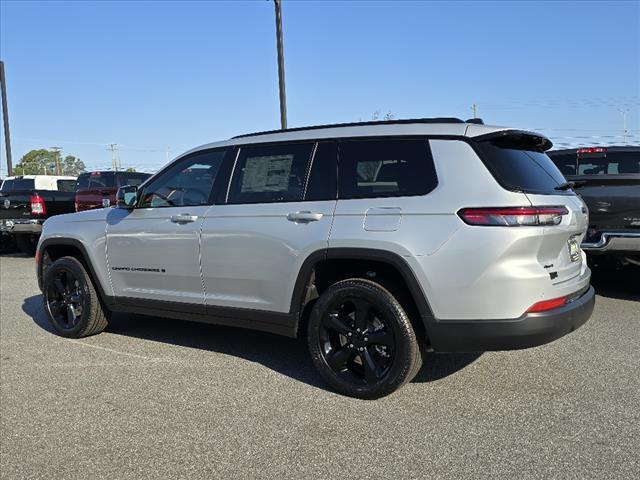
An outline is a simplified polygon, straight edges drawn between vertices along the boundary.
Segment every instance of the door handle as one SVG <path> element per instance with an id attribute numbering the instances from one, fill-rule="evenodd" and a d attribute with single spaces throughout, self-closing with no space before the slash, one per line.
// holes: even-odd
<path id="1" fill-rule="evenodd" d="M 178 214 L 180 215 L 175 215 L 171 216 L 171 220 L 172 222 L 181 224 L 182 223 L 188 223 L 195 222 L 198 218 L 199 217 L 195 215 L 185 214 Z"/>
<path id="2" fill-rule="evenodd" d="M 289 213 L 287 216 L 287 220 L 298 223 L 308 223 L 314 221 L 319 221 L 324 215 L 320 213 L 315 213 L 308 211 L 298 211 L 300 212 Z"/>

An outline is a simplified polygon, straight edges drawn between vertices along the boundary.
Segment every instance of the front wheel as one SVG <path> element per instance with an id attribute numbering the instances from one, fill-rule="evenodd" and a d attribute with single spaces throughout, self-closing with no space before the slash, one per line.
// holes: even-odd
<path id="1" fill-rule="evenodd" d="M 54 328 L 59 335 L 72 338 L 79 338 L 96 334 L 105 329 L 108 323 L 107 318 L 107 312 L 103 309 L 91 279 L 81 262 L 73 257 L 64 257 L 55 261 L 46 271 L 43 281 L 43 290 L 44 308 Z"/>
<path id="2" fill-rule="evenodd" d="M 400 388 L 417 374 L 422 364 L 422 359 L 418 340 L 410 321 L 402 306 L 390 292 L 377 283 L 363 279 L 348 279 L 334 284 L 323 293 L 315 304 L 311 313 L 308 335 L 309 348 L 313 363 L 324 380 L 338 392 L 350 396 L 365 399 L 373 399 L 385 396 Z"/>

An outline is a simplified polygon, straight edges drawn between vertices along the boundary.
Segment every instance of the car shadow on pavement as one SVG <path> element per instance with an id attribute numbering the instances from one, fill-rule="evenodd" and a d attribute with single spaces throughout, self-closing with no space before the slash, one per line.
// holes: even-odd
<path id="1" fill-rule="evenodd" d="M 615 299 L 640 301 L 640 267 L 633 265 L 628 265 L 620 268 L 616 268 L 605 266 L 592 267 L 592 272 L 591 283 L 598 295 Z"/>
<path id="2" fill-rule="evenodd" d="M 326 386 L 315 370 L 308 353 L 306 342 L 301 339 L 294 339 L 273 334 L 237 328 L 139 315 L 113 314 L 106 331 L 113 334 L 230 355 L 257 363 L 299 381 L 324 389 Z M 425 353 L 424 366 L 413 381 L 420 383 L 436 381 L 452 375 L 477 359 L 482 353 L 460 354 L 445 354 Z M 31 317 L 36 325 L 50 333 L 55 334 L 45 314 L 41 295 L 25 298 L 22 308 L 25 313 Z"/>

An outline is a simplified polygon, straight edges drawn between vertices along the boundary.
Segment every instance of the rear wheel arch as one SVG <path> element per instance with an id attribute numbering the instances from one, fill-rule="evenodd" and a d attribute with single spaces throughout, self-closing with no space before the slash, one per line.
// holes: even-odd
<path id="1" fill-rule="evenodd" d="M 428 336 L 427 324 L 434 318 L 430 305 L 413 271 L 405 259 L 399 255 L 386 250 L 363 248 L 330 248 L 314 252 L 307 257 L 299 271 L 291 301 L 291 311 L 298 322 L 297 329 L 298 335 L 305 332 L 309 313 L 314 303 L 321 293 L 336 282 L 349 278 L 364 278 L 380 284 L 398 298 L 409 314 L 415 330 L 421 341 L 427 342 Z"/>

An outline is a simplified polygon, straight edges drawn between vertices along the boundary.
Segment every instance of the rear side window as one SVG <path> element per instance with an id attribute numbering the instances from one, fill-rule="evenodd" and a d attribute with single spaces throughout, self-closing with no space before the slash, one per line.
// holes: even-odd
<path id="1" fill-rule="evenodd" d="M 340 144 L 339 177 L 339 198 L 344 199 L 386 197 L 423 195 L 434 189 L 437 184 L 437 180 L 429 145 L 426 139 L 378 139 L 374 140 L 363 140 L 345 141 Z"/>
<path id="2" fill-rule="evenodd" d="M 301 201 L 303 197 L 307 171 L 314 144 L 309 143 L 253 146 L 241 148 L 234 170 L 229 192 L 228 203 L 257 203 L 290 202 Z"/>
<path id="3" fill-rule="evenodd" d="M 640 152 L 608 152 L 604 153 L 592 153 L 580 154 L 578 158 L 578 171 L 580 175 L 585 175 L 634 174 L 640 174 Z"/>
<path id="4" fill-rule="evenodd" d="M 57 180 L 57 189 L 58 191 L 67 192 L 74 192 L 75 188 L 76 180 Z"/>
<path id="5" fill-rule="evenodd" d="M 484 156 L 485 163 L 501 185 L 508 190 L 520 191 L 529 193 L 556 194 L 573 194 L 569 191 L 559 191 L 554 188 L 566 181 L 562 174 L 553 162 L 545 153 L 533 150 L 527 144 L 523 144 L 514 139 L 507 137 L 497 139 L 481 141 L 478 144 Z"/>

